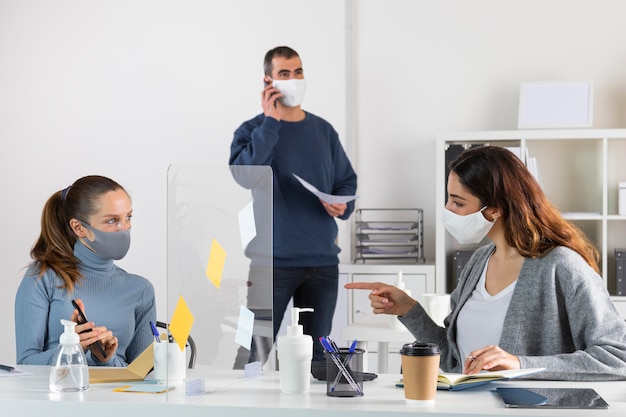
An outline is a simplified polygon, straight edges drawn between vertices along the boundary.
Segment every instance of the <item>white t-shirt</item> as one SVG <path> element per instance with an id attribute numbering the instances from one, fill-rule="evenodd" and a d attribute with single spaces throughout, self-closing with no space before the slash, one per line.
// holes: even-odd
<path id="1" fill-rule="evenodd" d="M 517 280 L 495 295 L 490 295 L 485 288 L 486 273 L 489 260 L 487 260 L 479 281 L 471 296 L 464 305 L 459 313 L 457 321 L 457 344 L 462 358 L 467 357 L 471 351 L 490 345 L 499 345 L 504 320 Z"/>

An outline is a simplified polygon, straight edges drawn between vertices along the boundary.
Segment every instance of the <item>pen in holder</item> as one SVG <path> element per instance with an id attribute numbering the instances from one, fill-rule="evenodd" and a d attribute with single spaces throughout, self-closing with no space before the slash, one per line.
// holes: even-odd
<path id="1" fill-rule="evenodd" d="M 170 335 L 160 334 L 153 322 L 150 322 L 151 329 L 155 339 L 154 346 L 154 379 L 161 383 L 181 383 L 186 377 L 186 355 L 184 349 L 181 350 L 180 346 L 176 343 Z"/>
<path id="2" fill-rule="evenodd" d="M 181 350 L 177 343 L 170 343 L 164 341 L 161 343 L 154 343 L 154 379 L 161 383 L 171 384 L 174 383 L 181 383 L 186 377 L 186 355 L 184 350 Z"/>
<path id="3" fill-rule="evenodd" d="M 327 395 L 335 397 L 355 397 L 363 395 L 363 357 L 364 349 L 355 349 L 356 343 L 353 343 L 350 348 L 337 348 L 332 341 L 327 338 L 320 338 L 320 341 L 325 348 L 326 360 Z"/>

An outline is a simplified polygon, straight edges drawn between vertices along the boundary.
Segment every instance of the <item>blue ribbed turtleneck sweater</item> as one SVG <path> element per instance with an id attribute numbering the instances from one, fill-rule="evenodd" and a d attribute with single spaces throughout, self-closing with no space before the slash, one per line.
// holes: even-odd
<path id="1" fill-rule="evenodd" d="M 70 318 L 74 309 L 70 300 L 79 298 L 83 301 L 87 318 L 98 326 L 104 326 L 118 338 L 118 348 L 115 357 L 106 363 L 101 363 L 92 358 L 90 351 L 86 352 L 89 365 L 125 366 L 135 358 L 154 340 L 149 323 L 156 320 L 154 288 L 150 282 L 141 276 L 130 274 L 115 265 L 112 260 L 103 259 L 78 242 L 75 246 L 74 253 L 80 262 L 80 268 L 83 278 L 75 287 L 73 294 L 61 288 L 62 280 L 50 269 L 40 279 L 34 264 L 29 267 L 17 291 L 15 304 L 16 364 L 30 364 L 47 365 L 51 363 L 55 349 L 64 330 L 59 320 Z"/>

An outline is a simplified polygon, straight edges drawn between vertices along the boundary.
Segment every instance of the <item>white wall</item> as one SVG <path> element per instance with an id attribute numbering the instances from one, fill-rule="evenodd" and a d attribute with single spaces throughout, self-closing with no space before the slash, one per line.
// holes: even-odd
<path id="1" fill-rule="evenodd" d="M 149 278 L 156 286 L 160 312 L 165 313 L 166 169 L 172 163 L 226 164 L 233 131 L 242 121 L 261 111 L 258 104 L 264 52 L 279 43 L 293 46 L 302 56 L 309 89 L 303 107 L 328 119 L 346 141 L 359 175 L 359 207 L 422 207 L 425 211 L 425 249 L 428 260 L 434 260 L 434 212 L 440 205 L 434 201 L 435 136 L 439 131 L 509 129 L 516 128 L 518 90 L 520 81 L 586 79 L 595 81 L 595 127 L 626 127 L 626 25 L 626 0 L 537 0 L 515 1 L 489 0 L 364 0 L 342 2 L 335 0 L 265 0 L 194 1 L 134 0 L 101 2 L 81 0 L 1 0 L 0 5 L 0 225 L 0 275 L 5 281 L 0 300 L 3 334 L 13 335 L 13 299 L 31 246 L 38 234 L 41 208 L 48 196 L 81 176 L 95 173 L 110 176 L 124 185 L 132 194 L 135 212 L 132 250 L 120 265 Z M 0 345 L 0 362 L 11 363 L 16 359 L 13 342 Z M 347 34 L 352 40 L 352 72 L 349 66 Z M 344 259 L 348 259 L 347 234 L 343 231 Z"/>
<path id="2" fill-rule="evenodd" d="M 226 167 L 233 133 L 240 123 L 259 113 L 263 73 L 262 61 L 266 50 L 283 43 L 292 46 L 301 54 L 309 89 L 304 103 L 309 110 L 326 118 L 345 136 L 346 103 L 345 36 L 344 3 L 333 0 L 298 2 L 283 0 L 264 1 L 142 0 L 93 1 L 89 0 L 1 0 L 0 5 L 0 177 L 1 205 L 0 275 L 5 283 L 0 295 L 3 334 L 14 335 L 13 312 L 14 294 L 29 258 L 29 250 L 38 235 L 41 210 L 48 196 L 86 174 L 102 174 L 116 179 L 132 193 L 134 213 L 131 250 L 120 266 L 149 278 L 156 286 L 160 318 L 165 321 L 166 261 L 166 185 L 168 164 L 202 163 Z M 13 337 L 0 346 L 0 362 L 15 362 Z"/>
<path id="3" fill-rule="evenodd" d="M 356 156 L 362 197 L 359 202 L 362 207 L 422 207 L 425 215 L 425 250 L 427 259 L 434 259 L 435 213 L 445 202 L 435 202 L 434 173 L 435 138 L 438 132 L 447 131 L 516 129 L 520 82 L 538 80 L 593 80 L 595 85 L 594 128 L 626 127 L 626 27 L 623 23 L 626 16 L 626 1 L 560 0 L 477 0 L 467 1 L 359 0 L 355 8 L 355 115 Z"/>

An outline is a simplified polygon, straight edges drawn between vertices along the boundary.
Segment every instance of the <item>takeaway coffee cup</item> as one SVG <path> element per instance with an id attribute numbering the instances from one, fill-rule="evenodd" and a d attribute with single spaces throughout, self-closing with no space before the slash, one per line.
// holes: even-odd
<path id="1" fill-rule="evenodd" d="M 429 404 L 434 402 L 437 388 L 437 379 L 439 371 L 440 355 L 440 350 L 437 344 L 413 342 L 414 343 L 405 344 L 400 351 L 402 363 L 402 369 L 404 390 L 405 398 L 408 404 Z"/>

